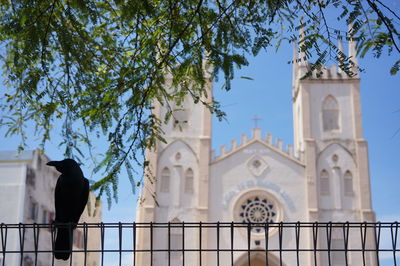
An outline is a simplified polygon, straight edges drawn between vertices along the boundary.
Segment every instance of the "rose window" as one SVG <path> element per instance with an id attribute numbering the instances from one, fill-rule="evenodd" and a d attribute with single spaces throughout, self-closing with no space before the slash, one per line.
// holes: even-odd
<path id="1" fill-rule="evenodd" d="M 251 193 L 251 195 L 247 195 L 247 197 L 243 197 L 237 202 L 236 207 L 236 220 L 240 222 L 247 223 L 272 223 L 278 221 L 278 213 L 277 208 L 275 202 L 267 197 L 266 193 Z M 256 226 L 252 226 L 251 231 L 256 234 L 264 232 L 264 225 Z"/>

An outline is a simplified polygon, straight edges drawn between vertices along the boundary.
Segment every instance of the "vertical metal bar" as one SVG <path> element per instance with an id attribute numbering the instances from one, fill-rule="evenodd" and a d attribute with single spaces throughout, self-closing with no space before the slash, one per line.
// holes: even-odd
<path id="1" fill-rule="evenodd" d="M 33 226 L 34 240 L 34 244 L 35 260 L 35 266 L 37 266 L 38 256 L 38 252 L 39 236 L 39 231 L 40 233 L 39 227 L 37 223 L 34 223 Z"/>
<path id="2" fill-rule="evenodd" d="M 83 229 L 84 245 L 84 265 L 88 264 L 87 263 L 87 248 L 88 232 L 88 226 L 86 222 L 84 222 L 83 225 Z"/>
<path id="3" fill-rule="evenodd" d="M 70 257 L 69 262 L 70 260 L 70 266 L 72 266 L 73 258 L 73 248 L 74 236 L 73 232 L 72 223 L 70 223 L 72 222 L 68 223 L 68 230 L 70 238 L 70 241 L 73 243 L 70 243 L 70 247 L 69 245 L 70 250 L 71 254 L 70 252 Z"/>
<path id="4" fill-rule="evenodd" d="M 349 222 L 345 222 L 347 223 L 344 223 L 342 228 L 343 230 L 343 237 L 344 245 L 345 261 L 345 265 L 348 266 L 348 250 L 349 232 Z"/>
<path id="5" fill-rule="evenodd" d="M 392 243 L 393 257 L 394 264 L 395 266 L 397 265 L 396 256 L 397 241 L 398 231 L 398 222 L 393 222 L 395 223 L 392 223 L 390 228 L 391 230 L 391 239 Z M 393 234 L 393 228 L 395 224 L 395 231 Z"/>
<path id="6" fill-rule="evenodd" d="M 312 226 L 313 238 L 313 248 L 314 266 L 316 266 L 318 265 L 317 260 L 317 253 L 318 237 L 318 233 L 319 227 L 318 222 L 314 222 Z"/>
<path id="7" fill-rule="evenodd" d="M 376 247 L 375 245 L 376 253 L 377 266 L 380 266 L 379 252 L 380 248 L 380 243 L 381 227 L 381 222 L 375 223 L 375 227 L 374 225 L 375 231 L 375 241 Z M 376 232 L 376 227 L 378 227 L 378 232 Z"/>
<path id="8" fill-rule="evenodd" d="M 5 266 L 6 256 L 6 251 L 7 239 L 8 229 L 6 224 L 2 223 L 1 223 L 0 227 L 1 237 L 2 251 L 3 257 L 3 261 L 2 266 Z"/>
<path id="9" fill-rule="evenodd" d="M 20 253 L 20 265 L 22 266 L 23 262 L 24 249 L 25 237 L 25 225 L 21 223 L 19 223 L 18 227 L 19 235 Z"/>
<path id="10" fill-rule="evenodd" d="M 231 240 L 230 244 L 230 248 L 231 262 L 231 266 L 235 265 L 234 264 L 233 250 L 234 246 L 234 224 L 232 220 L 230 227 L 230 240 Z"/>
<path id="11" fill-rule="evenodd" d="M 279 256 L 280 266 L 284 265 L 283 264 L 282 254 L 283 238 L 283 222 L 280 222 L 279 225 L 278 229 L 279 239 Z"/>
<path id="12" fill-rule="evenodd" d="M 182 250 L 182 265 L 185 266 L 185 224 L 186 223 L 182 222 L 182 248 L 181 246 Z"/>
<path id="13" fill-rule="evenodd" d="M 172 223 L 168 222 L 168 266 L 172 265 L 171 264 L 171 224 Z"/>
<path id="14" fill-rule="evenodd" d="M 295 230 L 296 246 L 296 260 L 297 266 L 301 265 L 300 264 L 299 259 L 300 240 L 300 221 L 298 221 L 295 225 Z"/>
<path id="15" fill-rule="evenodd" d="M 365 266 L 366 264 L 365 254 L 366 244 L 366 233 L 367 225 L 365 221 L 364 223 L 360 224 L 360 233 L 361 241 L 362 251 L 362 255 L 363 265 Z"/>
<path id="16" fill-rule="evenodd" d="M 118 224 L 118 231 L 119 249 L 118 248 L 119 255 L 119 266 L 121 266 L 122 262 L 122 225 L 120 221 Z"/>
<path id="17" fill-rule="evenodd" d="M 331 253 L 332 235 L 332 222 L 327 222 L 329 223 L 325 224 L 325 228 L 327 241 L 328 257 L 328 265 L 330 266 L 332 265 L 331 258 Z"/>
<path id="18" fill-rule="evenodd" d="M 136 222 L 133 222 L 133 266 L 136 266 Z"/>
<path id="19" fill-rule="evenodd" d="M 100 224 L 101 241 L 101 266 L 104 266 L 104 243 L 105 229 L 104 224 L 102 221 Z"/>
<path id="20" fill-rule="evenodd" d="M 202 222 L 200 222 L 199 225 L 199 266 L 202 266 Z"/>
<path id="21" fill-rule="evenodd" d="M 251 256 L 250 252 L 251 242 L 251 223 L 247 223 L 247 249 L 248 265 L 250 266 L 251 264 Z"/>
<path id="22" fill-rule="evenodd" d="M 150 222 L 150 265 L 152 266 L 153 264 L 153 222 Z"/>
<path id="23" fill-rule="evenodd" d="M 219 255 L 220 249 L 220 222 L 217 222 L 217 266 L 221 265 L 220 264 L 220 253 Z"/>
<path id="24" fill-rule="evenodd" d="M 269 266 L 268 254 L 269 242 L 269 227 L 270 225 L 267 221 L 264 225 L 265 242 L 265 252 L 266 262 L 266 266 Z"/>
<path id="25" fill-rule="evenodd" d="M 51 234 L 51 238 L 52 252 L 52 264 L 50 265 L 54 266 L 55 260 L 54 256 L 54 252 L 55 236 L 55 230 L 54 219 L 51 223 L 50 227 L 51 231 L 50 230 Z"/>

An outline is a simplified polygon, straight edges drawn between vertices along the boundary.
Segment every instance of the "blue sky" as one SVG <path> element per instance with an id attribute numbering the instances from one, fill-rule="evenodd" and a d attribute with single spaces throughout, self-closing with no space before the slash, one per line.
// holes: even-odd
<path id="1" fill-rule="evenodd" d="M 225 144 L 229 147 L 231 139 L 240 139 L 241 134 L 245 133 L 250 135 L 254 124 L 252 118 L 255 114 L 262 119 L 258 124 L 264 135 L 269 132 L 276 138 L 282 139 L 284 143 L 293 144 L 291 89 L 292 65 L 287 63 L 292 59 L 292 46 L 288 44 L 282 46 L 278 53 L 267 53 L 263 52 L 255 58 L 250 58 L 250 65 L 238 71 L 232 85 L 232 90 L 228 92 L 221 89 L 222 82 L 214 84 L 214 95 L 216 100 L 220 101 L 223 109 L 227 114 L 226 120 L 220 122 L 213 118 L 213 139 L 212 146 L 218 152 L 219 146 Z M 370 55 L 363 59 L 359 59 L 360 65 L 366 70 L 361 75 L 361 97 L 364 138 L 368 141 L 373 207 L 377 215 L 377 220 L 388 221 L 400 220 L 400 199 L 398 192 L 400 185 L 400 162 L 399 158 L 400 138 L 400 75 L 392 76 L 388 72 L 396 58 L 384 55 L 379 59 L 375 59 Z M 129 182 L 124 174 L 120 180 L 119 203 L 113 203 L 111 210 L 107 210 L 106 204 L 103 205 L 103 218 L 105 222 L 133 222 L 135 217 L 136 195 L 132 195 Z M 17 137 L 4 138 L 4 127 L 0 132 L 1 150 L 16 150 L 19 142 Z M 56 148 L 55 141 L 46 146 L 46 153 L 52 160 L 62 159 L 62 150 Z M 37 144 L 33 136 L 28 143 L 30 149 L 34 149 Z M 91 169 L 84 169 L 85 174 L 89 177 Z M 239 76 L 248 76 L 254 80 L 243 79 Z"/>

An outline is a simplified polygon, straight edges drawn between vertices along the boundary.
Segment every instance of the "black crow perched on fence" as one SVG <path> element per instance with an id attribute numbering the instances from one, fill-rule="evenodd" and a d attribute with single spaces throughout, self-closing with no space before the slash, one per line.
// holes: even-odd
<path id="1" fill-rule="evenodd" d="M 89 182 L 83 175 L 83 173 L 78 163 L 72 159 L 65 159 L 61 161 L 51 161 L 46 164 L 55 167 L 61 174 L 58 179 L 55 189 L 55 221 L 57 232 L 54 248 L 54 254 L 56 259 L 68 260 L 72 249 L 72 237 L 73 229 L 75 229 L 80 217 L 84 210 L 88 200 L 89 192 Z M 71 225 L 56 225 L 59 223 L 71 223 Z"/>

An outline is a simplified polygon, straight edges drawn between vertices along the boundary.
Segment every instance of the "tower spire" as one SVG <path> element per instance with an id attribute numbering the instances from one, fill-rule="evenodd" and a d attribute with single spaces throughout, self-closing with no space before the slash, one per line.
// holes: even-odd
<path id="1" fill-rule="evenodd" d="M 292 76 L 292 85 L 294 86 L 297 78 L 298 66 L 298 53 L 297 44 L 297 40 L 294 40 L 293 43 L 293 59 Z"/>
<path id="2" fill-rule="evenodd" d="M 358 69 L 358 62 L 356 48 L 356 43 L 354 39 L 354 31 L 352 23 L 350 25 L 349 23 L 348 38 L 348 55 L 353 65 L 351 69 L 355 76 L 356 76 L 359 74 Z"/>
<path id="3" fill-rule="evenodd" d="M 342 73 L 343 72 L 341 66 L 343 65 L 345 56 L 344 54 L 343 47 L 343 43 L 341 38 L 339 38 L 338 41 L 338 52 L 339 50 L 338 55 L 338 73 Z"/>
<path id="4" fill-rule="evenodd" d="M 305 25 L 303 18 L 300 18 L 299 34 L 297 44 L 298 48 L 296 48 L 296 54 L 298 49 L 300 51 L 299 52 L 296 56 L 297 60 L 295 78 L 300 78 L 304 76 L 309 70 L 308 68 L 309 66 L 306 53 L 304 49 L 305 45 L 304 43 L 305 35 L 304 25 Z M 297 83 L 292 83 L 295 85 Z"/>
<path id="5" fill-rule="evenodd" d="M 299 37 L 299 44 L 300 52 L 299 56 L 300 62 L 299 60 L 300 65 L 306 65 L 307 60 L 306 59 L 306 55 L 305 51 L 302 50 L 301 47 L 303 44 L 300 43 L 303 42 L 305 37 L 304 26 L 304 22 L 302 17 L 300 20 Z"/>

